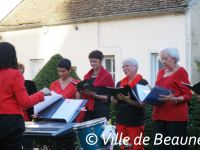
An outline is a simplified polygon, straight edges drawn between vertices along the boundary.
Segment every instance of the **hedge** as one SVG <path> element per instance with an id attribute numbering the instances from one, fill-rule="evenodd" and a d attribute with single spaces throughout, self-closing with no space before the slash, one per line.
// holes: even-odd
<path id="1" fill-rule="evenodd" d="M 37 89 L 40 90 L 44 88 L 45 87 L 49 88 L 52 82 L 53 82 L 59 79 L 60 78 L 58 74 L 57 65 L 58 61 L 62 58 L 64 58 L 59 54 L 57 54 L 51 57 L 51 58 L 43 67 L 38 73 L 33 80 L 36 84 Z M 72 70 L 70 74 L 72 78 L 79 80 L 81 79 L 77 76 L 77 75 L 73 68 L 71 68 Z"/>

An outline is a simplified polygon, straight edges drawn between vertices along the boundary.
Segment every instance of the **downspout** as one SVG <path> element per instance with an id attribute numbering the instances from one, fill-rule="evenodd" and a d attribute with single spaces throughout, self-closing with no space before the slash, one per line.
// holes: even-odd
<path id="1" fill-rule="evenodd" d="M 192 62 L 191 57 L 191 45 L 192 47 L 191 42 L 192 44 L 191 39 L 192 41 L 191 36 L 191 17 L 190 6 L 191 8 L 193 4 L 197 2 L 197 0 L 191 0 L 188 2 L 188 6 L 185 14 L 185 34 L 186 40 L 185 38 L 186 42 L 186 71 L 188 72 L 189 80 L 190 82 L 192 77 L 191 73 L 192 75 L 191 68 L 192 63 L 191 60 Z"/>

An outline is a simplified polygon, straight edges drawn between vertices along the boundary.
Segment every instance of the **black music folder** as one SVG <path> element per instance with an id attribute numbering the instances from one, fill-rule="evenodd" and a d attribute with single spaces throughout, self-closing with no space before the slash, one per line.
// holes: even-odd
<path id="1" fill-rule="evenodd" d="M 96 91 L 96 87 L 92 84 L 90 80 L 86 79 L 82 81 L 78 83 L 77 83 L 71 80 L 70 82 L 71 82 L 79 87 L 84 90 L 86 89 L 92 92 L 95 92 Z"/>
<path id="2" fill-rule="evenodd" d="M 175 91 L 162 87 L 157 85 L 151 90 L 149 90 L 149 87 L 140 84 L 136 84 L 137 95 L 129 85 L 125 85 L 123 88 L 113 88 L 107 87 L 107 88 L 112 96 L 116 99 L 117 99 L 116 95 L 120 93 L 121 93 L 126 96 L 127 96 L 129 91 L 131 98 L 132 99 L 136 99 L 143 108 L 141 102 L 144 102 L 150 104 L 159 106 L 163 106 L 165 102 L 158 101 L 158 98 L 164 98 L 158 95 L 169 95 L 169 90 L 170 90 L 173 95 L 175 92 Z M 121 100 L 118 100 L 118 103 L 121 104 L 127 103 Z"/>
<path id="3" fill-rule="evenodd" d="M 88 100 L 80 99 L 66 99 L 62 97 L 63 98 L 61 98 L 38 113 L 38 116 L 34 118 L 34 121 L 45 121 L 60 122 L 64 122 L 71 123 L 80 112 L 80 109 L 84 107 Z"/>
<path id="4" fill-rule="evenodd" d="M 128 96 L 128 92 L 130 92 L 131 95 L 132 92 L 131 87 L 128 85 L 123 86 L 125 87 L 119 87 L 115 88 L 107 87 L 108 90 L 112 96 L 116 99 L 117 99 L 118 103 L 121 104 L 126 104 L 126 102 L 122 100 L 120 100 L 117 98 L 117 94 L 121 93 L 122 94 L 126 96 Z M 134 95 L 133 97 L 133 93 L 132 95 L 133 99 L 137 99 Z"/>
<path id="5" fill-rule="evenodd" d="M 199 95 L 200 95 L 200 82 L 199 82 L 194 85 L 190 85 L 183 82 L 181 82 L 181 83 L 193 91 Z"/>

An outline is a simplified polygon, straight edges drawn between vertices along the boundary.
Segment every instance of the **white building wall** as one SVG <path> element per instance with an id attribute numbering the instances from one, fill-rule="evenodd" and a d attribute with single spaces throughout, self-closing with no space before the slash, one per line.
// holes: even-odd
<path id="1" fill-rule="evenodd" d="M 195 61 L 196 60 L 200 61 L 200 10 L 200 1 L 198 0 L 191 6 L 190 10 L 189 8 L 190 17 L 190 21 L 191 39 L 191 44 L 188 46 L 190 46 L 191 54 L 191 58 L 190 62 L 191 70 L 190 72 L 191 76 L 191 83 L 194 84 L 198 83 L 200 80 L 200 72 L 197 71 L 198 68 L 197 67 Z"/>
<path id="2" fill-rule="evenodd" d="M 138 17 L 118 19 L 103 21 L 96 21 L 77 24 L 78 30 L 74 29 L 75 24 L 66 25 L 49 27 L 47 34 L 43 34 L 42 28 L 24 30 L 8 32 L 2 32 L 3 41 L 7 41 L 12 43 L 16 47 L 18 59 L 20 62 L 24 63 L 26 68 L 25 75 L 25 79 L 30 79 L 30 59 L 44 59 L 45 64 L 49 60 L 52 55 L 58 53 L 72 61 L 72 66 L 77 66 L 77 73 L 81 79 L 91 69 L 88 58 L 89 52 L 96 49 L 102 50 L 105 55 L 115 55 L 116 65 L 116 81 L 121 80 L 124 75 L 121 68 L 121 61 L 126 58 L 133 57 L 138 61 L 139 65 L 138 73 L 142 74 L 144 78 L 150 81 L 150 52 L 158 52 L 159 49 L 165 46 L 175 46 L 179 50 L 181 59 L 179 65 L 186 67 L 185 21 L 185 16 L 183 15 L 176 16 L 175 14 L 169 14 L 167 15 L 159 15 Z"/>

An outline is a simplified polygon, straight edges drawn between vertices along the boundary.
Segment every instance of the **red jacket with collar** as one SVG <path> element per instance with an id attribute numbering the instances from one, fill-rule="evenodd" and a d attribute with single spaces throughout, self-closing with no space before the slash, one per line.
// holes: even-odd
<path id="1" fill-rule="evenodd" d="M 23 117 L 23 112 L 22 108 L 29 108 L 40 102 L 44 100 L 44 95 L 42 91 L 38 92 L 33 95 L 29 96 L 28 95 L 27 91 L 24 85 L 24 78 L 21 72 L 17 70 L 10 68 L 6 69 L 1 69 L 0 72 L 0 114 L 21 114 Z"/>

